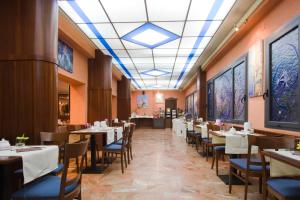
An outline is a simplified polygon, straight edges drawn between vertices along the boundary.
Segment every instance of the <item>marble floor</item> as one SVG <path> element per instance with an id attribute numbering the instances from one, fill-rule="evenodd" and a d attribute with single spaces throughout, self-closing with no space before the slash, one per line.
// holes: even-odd
<path id="1" fill-rule="evenodd" d="M 159 130 L 161 129 L 137 129 L 134 134 L 133 143 L 133 159 L 123 175 L 121 172 L 120 159 L 116 160 L 106 169 L 104 174 L 83 175 L 82 190 L 82 194 L 83 200 L 96 200 L 100 199 L 119 200 L 136 200 L 177 200 L 182 199 L 213 200 L 220 199 L 224 200 L 243 199 L 244 190 L 244 186 L 233 186 L 233 193 L 229 195 L 227 186 L 216 176 L 215 171 L 210 169 L 211 165 L 211 159 L 207 162 L 203 157 L 198 154 L 194 148 L 187 144 L 183 138 L 179 137 L 172 133 L 171 129 Z M 254 179 L 252 182 L 254 184 L 249 187 L 248 200 L 257 200 L 262 198 L 258 191 L 258 186 Z M 220 174 L 228 174 L 228 163 L 221 161 Z"/>

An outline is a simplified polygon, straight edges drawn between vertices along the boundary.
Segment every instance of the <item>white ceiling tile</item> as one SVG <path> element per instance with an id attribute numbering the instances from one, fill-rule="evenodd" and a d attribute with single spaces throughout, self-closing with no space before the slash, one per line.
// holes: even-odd
<path id="1" fill-rule="evenodd" d="M 112 25 L 108 23 L 104 23 L 106 24 L 95 24 L 95 26 L 97 30 L 101 35 L 104 38 L 118 38 L 118 37 Z"/>
<path id="2" fill-rule="evenodd" d="M 78 24 L 79 28 L 86 34 L 88 38 L 98 38 L 96 36 L 91 30 L 87 24 Z"/>
<path id="3" fill-rule="evenodd" d="M 152 64 L 153 64 L 153 58 L 132 58 L 133 61 L 136 65 L 145 63 Z"/>
<path id="4" fill-rule="evenodd" d="M 160 63 L 156 62 L 155 65 L 158 69 L 163 68 L 172 68 L 174 66 L 174 62 L 172 63 Z"/>
<path id="5" fill-rule="evenodd" d="M 154 61 L 157 67 L 158 65 L 157 66 L 158 62 L 160 64 L 174 63 L 175 61 L 175 57 L 154 57 Z"/>
<path id="6" fill-rule="evenodd" d="M 147 3 L 148 13 L 150 22 L 151 21 L 170 21 L 181 20 L 185 20 L 187 13 L 190 0 L 176 0 L 176 2 L 173 1 L 175 0 L 148 0 Z"/>
<path id="7" fill-rule="evenodd" d="M 140 26 L 144 24 L 145 23 L 113 23 L 114 26 L 120 37 L 121 37 L 132 31 Z"/>
<path id="8" fill-rule="evenodd" d="M 183 35 L 184 37 L 189 36 L 194 36 L 198 37 L 199 36 L 203 37 L 204 36 L 213 36 L 214 34 L 217 30 L 222 22 L 223 21 L 188 21 L 186 24 L 185 29 Z M 204 28 L 208 25 L 204 26 L 205 22 L 206 23 L 209 25 L 207 30 L 207 28 Z"/>
<path id="9" fill-rule="evenodd" d="M 121 62 L 126 66 L 128 64 L 134 65 L 133 64 L 130 58 L 120 58 Z"/>
<path id="10" fill-rule="evenodd" d="M 207 18 L 215 1 L 207 0 L 193 0 L 189 11 L 188 20 L 207 20 Z M 217 1 L 219 0 L 215 0 Z"/>
<path id="11" fill-rule="evenodd" d="M 129 57 L 129 56 L 126 51 L 127 50 L 113 50 L 118 57 L 127 57 L 125 58 Z"/>
<path id="12" fill-rule="evenodd" d="M 177 34 L 179 36 L 183 35 L 182 34 L 184 23 L 185 22 L 153 22 L 153 24 L 154 24 L 173 33 Z"/>
<path id="13" fill-rule="evenodd" d="M 144 0 L 132 0 L 128 1 L 122 0 L 100 0 L 103 6 L 112 22 L 134 22 L 147 21 L 147 19 L 145 7 Z"/>
<path id="14" fill-rule="evenodd" d="M 85 14 L 88 18 L 91 23 L 104 22 L 109 22 L 109 21 L 101 5 L 98 0 L 77 0 L 75 1 Z"/>
<path id="15" fill-rule="evenodd" d="M 131 57 L 152 57 L 152 50 L 150 49 L 140 49 L 136 50 L 137 49 L 133 50 L 128 50 L 128 54 L 129 53 Z"/>
<path id="16" fill-rule="evenodd" d="M 119 39 L 105 39 L 105 40 L 111 49 L 117 49 L 122 50 L 124 49 L 122 44 Z M 101 42 L 97 39 L 92 39 L 92 40 L 96 45 L 99 49 L 106 49 L 102 42 Z"/>
<path id="17" fill-rule="evenodd" d="M 205 48 L 209 42 L 211 38 L 212 37 L 183 37 L 181 43 L 180 48 Z M 202 41 L 197 45 L 195 45 L 198 38 L 199 41 Z"/>
<path id="18" fill-rule="evenodd" d="M 157 57 L 162 56 L 176 56 L 177 52 L 177 49 L 163 49 L 155 48 L 157 49 L 153 49 L 153 52 L 154 56 L 159 56 Z"/>
<path id="19" fill-rule="evenodd" d="M 182 64 L 186 63 L 188 57 L 178 57 L 177 56 L 175 65 L 180 64 L 181 64 L 184 63 Z"/>
<path id="20" fill-rule="evenodd" d="M 180 48 L 178 51 L 178 56 L 181 57 L 185 57 L 189 56 L 193 49 L 184 49 Z M 198 49 L 194 49 L 197 51 L 193 54 L 196 55 L 197 55 L 197 56 L 201 54 L 203 50 L 204 49 L 200 49 L 200 48 Z"/>

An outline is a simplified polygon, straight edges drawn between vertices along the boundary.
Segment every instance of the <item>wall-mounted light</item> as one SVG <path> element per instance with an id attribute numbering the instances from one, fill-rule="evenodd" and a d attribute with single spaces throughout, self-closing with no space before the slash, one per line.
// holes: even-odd
<path id="1" fill-rule="evenodd" d="M 239 28 L 235 23 L 234 27 L 234 31 L 237 32 L 239 31 Z"/>
<path id="2" fill-rule="evenodd" d="M 155 102 L 158 103 L 164 103 L 164 95 L 158 91 L 155 95 Z"/>

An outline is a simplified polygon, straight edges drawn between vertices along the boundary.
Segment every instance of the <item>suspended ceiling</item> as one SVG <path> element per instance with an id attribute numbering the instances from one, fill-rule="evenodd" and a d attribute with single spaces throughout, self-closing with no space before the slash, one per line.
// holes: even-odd
<path id="1" fill-rule="evenodd" d="M 106 54 L 113 56 L 113 62 L 127 78 L 132 79 L 132 84 L 139 89 L 178 89 L 188 72 L 192 69 L 198 58 L 209 43 L 226 17 L 228 13 L 234 4 L 236 0 L 126 0 L 61 0 L 58 5 L 73 21 L 94 43 L 94 44 Z"/>

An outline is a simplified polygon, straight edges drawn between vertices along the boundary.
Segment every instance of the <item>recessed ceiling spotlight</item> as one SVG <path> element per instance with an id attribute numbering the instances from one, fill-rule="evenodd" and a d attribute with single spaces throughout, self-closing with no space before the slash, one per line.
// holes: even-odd
<path id="1" fill-rule="evenodd" d="M 238 32 L 239 31 L 239 27 L 235 24 L 234 28 L 235 32 Z"/>

